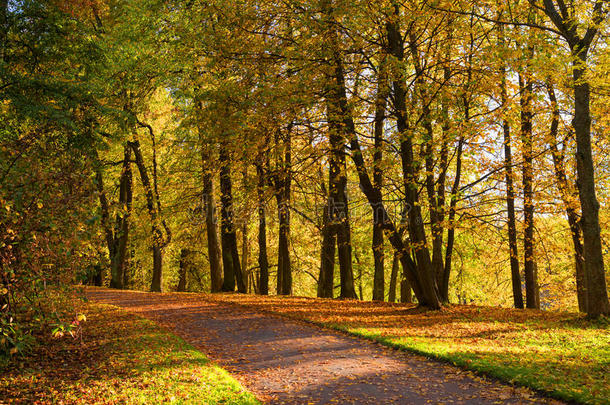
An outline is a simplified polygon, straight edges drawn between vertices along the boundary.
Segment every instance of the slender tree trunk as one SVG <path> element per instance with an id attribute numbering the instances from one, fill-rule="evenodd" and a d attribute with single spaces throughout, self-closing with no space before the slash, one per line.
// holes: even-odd
<path id="1" fill-rule="evenodd" d="M 135 161 L 139 171 L 142 184 L 145 191 L 147 206 L 151 220 L 152 247 L 153 255 L 153 270 L 150 290 L 156 292 L 161 292 L 162 266 L 162 248 L 164 244 L 164 238 L 163 233 L 160 227 L 158 214 L 159 214 L 157 205 L 155 203 L 155 194 L 153 190 L 143 158 L 140 148 L 139 140 L 132 142 L 128 142 L 135 155 Z"/>
<path id="2" fill-rule="evenodd" d="M 201 154 L 202 160 L 202 179 L 203 185 L 202 189 L 203 193 L 202 197 L 203 201 L 205 215 L 207 242 L 207 247 L 210 270 L 210 275 L 211 293 L 221 292 L 223 281 L 222 275 L 221 252 L 217 227 L 216 205 L 214 198 L 213 174 L 210 169 L 211 161 L 207 145 L 204 144 L 202 139 L 202 150 Z"/>
<path id="3" fill-rule="evenodd" d="M 278 172 L 273 182 L 278 210 L 279 229 L 278 230 L 278 260 L 277 281 L 276 290 L 278 295 L 288 295 L 292 294 L 292 271 L 289 251 L 290 223 L 291 171 L 291 127 L 289 127 L 282 140 L 283 153 L 278 156 Z M 280 137 L 278 133 L 278 142 Z"/>
<path id="4" fill-rule="evenodd" d="M 338 102 L 339 111 L 341 111 L 342 123 L 347 135 L 350 139 L 350 144 L 352 152 L 351 156 L 357 170 L 361 189 L 365 195 L 372 209 L 379 211 L 383 226 L 389 241 L 397 252 L 400 252 L 400 260 L 406 270 L 407 275 L 420 304 L 433 309 L 439 309 L 441 305 L 435 285 L 433 275 L 427 274 L 422 275 L 417 269 L 417 265 L 410 256 L 399 232 L 394 224 L 390 219 L 384 206 L 381 193 L 374 188 L 366 167 L 347 100 L 342 64 L 341 55 L 337 53 L 333 56 L 335 68 L 335 87 L 339 97 Z"/>
<path id="5" fill-rule="evenodd" d="M 327 204 L 324 208 L 323 216 L 322 239 L 320 273 L 318 283 L 317 296 L 324 298 L 334 298 L 334 293 L 333 289 L 334 277 L 335 253 L 335 233 L 330 222 L 330 218 L 329 205 Z"/>
<path id="6" fill-rule="evenodd" d="M 388 77 L 387 70 L 386 61 L 384 58 L 379 67 L 379 72 L 374 122 L 374 146 L 375 148 L 373 156 L 373 185 L 380 193 L 383 186 L 383 171 L 382 167 L 383 151 L 383 141 L 385 116 L 387 99 L 389 95 Z M 378 301 L 383 301 L 385 297 L 384 286 L 385 282 L 384 263 L 384 244 L 383 225 L 376 209 L 373 209 L 373 225 L 372 246 L 374 261 L 373 300 Z"/>
<path id="7" fill-rule="evenodd" d="M 187 269 L 189 265 L 189 259 L 190 253 L 189 249 L 183 248 L 180 251 L 179 267 L 178 276 L 179 276 L 177 288 L 177 292 L 182 292 L 186 291 L 186 279 Z"/>
<path id="8" fill-rule="evenodd" d="M 462 159 L 464 138 L 460 137 L 458 141 L 456 160 L 456 169 L 454 182 L 451 191 L 451 197 L 449 207 L 448 223 L 450 223 L 447 235 L 447 243 L 445 253 L 445 270 L 444 268 L 442 283 L 440 289 L 442 291 L 441 295 L 447 298 L 448 302 L 449 283 L 452 266 L 452 260 L 455 237 L 455 223 L 456 209 L 459 191 L 459 186 L 461 177 L 462 165 Z M 468 118 L 468 113 L 465 114 Z"/>
<path id="9" fill-rule="evenodd" d="M 250 213 L 251 212 L 247 211 L 245 216 L 242 220 L 242 228 L 241 226 L 242 240 L 241 248 L 242 252 L 241 261 L 242 276 L 244 281 L 245 287 L 246 292 L 249 293 L 251 289 L 250 278 L 248 269 L 249 259 L 249 249 L 248 228 L 250 217 Z M 247 176 L 247 167 L 245 167 L 242 176 L 242 186 L 245 191 L 248 187 Z"/>
<path id="10" fill-rule="evenodd" d="M 506 198 L 507 202 L 508 232 L 511 275 L 512 284 L 513 300 L 515 308 L 524 308 L 520 271 L 519 267 L 516 220 L 515 209 L 515 195 L 513 182 L 512 157 L 509 122 L 505 120 L 503 125 L 504 139 L 504 146 L 506 174 L 507 194 Z"/>
<path id="11" fill-rule="evenodd" d="M 129 218 L 131 213 L 132 199 L 132 173 L 130 159 L 131 161 L 131 150 L 129 146 L 125 146 L 124 151 L 124 157 L 119 190 L 119 204 L 120 210 L 117 214 L 114 236 L 112 243 L 112 249 L 108 249 L 111 253 L 111 276 L 110 287 L 120 289 L 124 288 L 123 280 L 126 266 L 127 246 L 129 235 Z"/>
<path id="12" fill-rule="evenodd" d="M 565 168 L 564 153 L 559 150 L 558 141 L 558 133 L 560 113 L 555 92 L 552 83 L 548 82 L 547 87 L 552 109 L 552 119 L 550 131 L 550 148 L 552 155 L 557 186 L 564 205 L 574 248 L 575 270 L 575 275 L 577 290 L 577 299 L 580 312 L 587 312 L 586 301 L 587 303 L 586 290 L 586 278 L 584 268 L 583 246 L 581 240 L 581 232 L 578 213 L 573 191 L 568 182 Z"/>
<path id="13" fill-rule="evenodd" d="M 537 276 L 537 267 L 535 262 L 534 247 L 534 211 L 533 188 L 533 140 L 532 125 L 533 113 L 532 108 L 533 84 L 527 70 L 523 75 L 519 74 L 521 118 L 521 137 L 524 161 L 522 179 L 523 177 L 524 215 L 524 269 L 526 296 L 526 308 L 540 309 Z"/>
<path id="14" fill-rule="evenodd" d="M 222 291 L 233 292 L 237 283 L 238 292 L 242 293 L 246 292 L 244 280 L 243 281 L 238 250 L 236 233 L 234 224 L 233 199 L 232 193 L 231 172 L 229 157 L 226 144 L 221 143 L 219 156 L 220 168 L 221 211 L 221 237 L 224 278 L 222 287 Z"/>
<path id="15" fill-rule="evenodd" d="M 328 126 L 328 135 L 330 147 L 329 160 L 329 196 L 328 200 L 329 212 L 331 216 L 330 221 L 336 229 L 338 254 L 340 271 L 340 298 L 357 298 L 354 282 L 352 259 L 351 232 L 348 213 L 347 184 L 345 150 L 348 137 L 344 123 L 349 113 L 344 106 L 347 102 L 343 64 L 337 29 L 335 25 L 333 4 L 331 0 L 323 0 L 323 8 L 326 18 L 327 31 L 326 35 L 329 41 L 330 54 L 328 60 L 331 72 L 328 77 L 326 89 L 326 103 Z"/>
<path id="16" fill-rule="evenodd" d="M 398 273 L 400 262 L 399 264 L 398 254 L 395 252 L 393 255 L 392 265 L 389 285 L 388 302 L 396 302 L 396 292 Z"/>
<path id="17" fill-rule="evenodd" d="M 422 217 L 417 188 L 417 175 L 414 160 L 412 140 L 406 116 L 406 96 L 407 96 L 405 79 L 401 76 L 396 76 L 393 81 L 394 99 L 394 104 L 397 120 L 397 128 L 400 135 L 400 151 L 405 189 L 405 202 L 410 208 L 408 214 L 409 221 L 408 228 L 411 248 L 414 252 L 416 261 L 406 259 L 411 256 L 406 252 L 402 252 L 400 261 L 405 261 L 405 266 L 417 265 L 412 272 L 416 274 L 418 279 L 417 283 L 410 281 L 416 292 L 426 302 L 422 305 L 428 305 L 434 308 L 440 307 L 440 298 L 425 235 L 424 222 Z M 396 4 L 394 18 L 386 24 L 388 45 L 391 53 L 398 61 L 404 61 L 404 45 L 399 26 L 399 10 Z"/>
<path id="18" fill-rule="evenodd" d="M 504 156 L 506 185 L 507 189 L 506 193 L 508 232 L 509 250 L 511 274 L 513 298 L 515 308 L 524 308 L 521 280 L 519 265 L 516 221 L 515 208 L 515 194 L 513 180 L 513 166 L 510 127 L 509 119 L 503 118 L 503 134 Z M 503 64 L 499 69 L 501 84 L 500 82 L 501 102 L 503 107 L 506 107 L 508 99 L 506 84 L 506 69 Z M 504 40 L 502 26 L 500 30 L 499 46 L 503 46 Z"/>
<path id="19" fill-rule="evenodd" d="M 258 178 L 257 188 L 259 225 L 258 230 L 258 262 L 260 273 L 260 278 L 258 288 L 259 293 L 262 295 L 268 295 L 269 273 L 269 267 L 267 251 L 266 220 L 265 198 L 264 193 L 265 185 L 266 181 L 265 174 L 262 164 L 262 154 L 256 166 Z"/>

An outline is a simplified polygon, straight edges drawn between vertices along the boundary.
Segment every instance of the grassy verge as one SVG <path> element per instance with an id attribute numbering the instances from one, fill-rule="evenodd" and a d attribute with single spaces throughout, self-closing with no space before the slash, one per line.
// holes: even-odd
<path id="1" fill-rule="evenodd" d="M 315 299 L 292 297 L 259 297 L 224 294 L 212 298 L 311 322 L 336 329 L 379 342 L 385 345 L 435 358 L 509 382 L 530 387 L 562 399 L 594 404 L 610 404 L 610 322 L 606 319 L 591 321 L 576 314 L 470 306 L 450 306 L 440 311 L 422 311 L 412 305 Z"/>
<path id="2" fill-rule="evenodd" d="M 13 360 L 6 369 L 0 371 L 0 403 L 116 403 L 139 404 L 163 403 L 190 404 L 259 404 L 255 397 L 247 392 L 225 371 L 210 363 L 206 357 L 181 339 L 161 328 L 152 322 L 112 306 L 93 304 L 88 304 L 84 310 L 87 315 L 87 321 L 83 329 L 83 342 L 67 337 L 56 339 L 47 338 L 27 358 Z"/>

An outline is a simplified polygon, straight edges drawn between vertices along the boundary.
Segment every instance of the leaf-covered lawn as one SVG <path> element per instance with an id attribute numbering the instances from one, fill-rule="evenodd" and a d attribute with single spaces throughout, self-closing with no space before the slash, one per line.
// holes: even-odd
<path id="1" fill-rule="evenodd" d="M 158 403 L 195 404 L 259 404 L 255 397 L 247 392 L 225 371 L 210 363 L 206 357 L 179 338 L 149 321 L 112 306 L 93 304 L 88 304 L 84 311 L 88 316 L 84 328 L 83 345 L 69 337 L 50 339 L 37 348 L 32 355 L 11 364 L 8 369 L 0 370 L 0 403 L 117 403 L 140 404 Z"/>
<path id="2" fill-rule="evenodd" d="M 397 304 L 286 297 L 262 297 L 225 294 L 213 296 L 209 298 L 235 303 L 262 310 L 305 320 L 375 340 L 387 345 L 416 352 L 443 360 L 505 380 L 547 392 L 559 398 L 597 404 L 610 404 L 610 324 L 607 319 L 590 321 L 576 314 L 500 308 L 455 305 L 446 307 L 441 311 L 423 311 L 410 304 Z"/>

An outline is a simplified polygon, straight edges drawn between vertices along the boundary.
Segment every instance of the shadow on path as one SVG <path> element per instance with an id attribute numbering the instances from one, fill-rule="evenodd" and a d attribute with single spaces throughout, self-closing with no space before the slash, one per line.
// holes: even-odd
<path id="1" fill-rule="evenodd" d="M 528 404 L 533 403 L 560 404 L 556 400 L 541 398 L 525 388 L 518 388 L 482 378 L 469 372 L 416 355 L 385 348 L 377 344 L 325 329 L 227 304 L 206 301 L 204 295 L 169 293 L 163 294 L 88 288 L 85 293 L 91 300 L 116 305 L 137 313 L 167 327 L 193 345 L 230 372 L 262 400 L 271 403 L 302 404 L 445 404 Z"/>

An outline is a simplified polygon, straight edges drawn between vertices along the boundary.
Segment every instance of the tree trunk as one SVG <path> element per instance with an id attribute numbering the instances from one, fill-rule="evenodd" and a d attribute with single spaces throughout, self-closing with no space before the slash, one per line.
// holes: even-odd
<path id="1" fill-rule="evenodd" d="M 523 150 L 523 172 L 522 176 L 523 180 L 524 216 L 524 238 L 523 242 L 524 250 L 524 269 L 526 296 L 526 308 L 540 309 L 537 276 L 537 267 L 535 262 L 534 249 L 534 211 L 533 188 L 533 141 L 532 124 L 533 114 L 532 107 L 533 85 L 531 78 L 529 76 L 529 68 L 525 68 L 527 72 L 519 75 L 521 118 L 521 138 Z"/>
<path id="2" fill-rule="evenodd" d="M 564 151 L 559 151 L 558 138 L 558 133 L 560 113 L 555 92 L 551 83 L 549 81 L 547 88 L 552 109 L 552 118 L 550 132 L 550 148 L 552 155 L 557 186 L 565 209 L 574 248 L 574 252 L 578 307 L 580 312 L 587 312 L 586 301 L 586 279 L 584 271 L 584 267 L 583 246 L 581 240 L 581 232 L 578 213 L 573 191 L 568 182 L 565 168 Z"/>
<path id="3" fill-rule="evenodd" d="M 261 154 L 256 166 L 258 178 L 257 188 L 259 225 L 258 230 L 258 263 L 260 272 L 260 276 L 258 290 L 261 295 L 268 295 L 269 291 L 269 267 L 267 251 L 266 220 L 266 214 L 264 193 L 264 189 L 266 181 L 265 175 L 261 160 L 262 156 Z"/>
<path id="4" fill-rule="evenodd" d="M 213 293 L 222 291 L 223 280 L 222 275 L 221 253 L 218 235 L 217 224 L 216 207 L 214 197 L 213 172 L 210 170 L 211 164 L 211 160 L 207 149 L 207 145 L 204 145 L 202 139 L 201 151 L 202 162 L 203 202 L 205 215 L 207 242 L 207 247 L 210 270 L 210 276 L 211 292 Z"/>
<path id="5" fill-rule="evenodd" d="M 383 140 L 386 105 L 389 94 L 388 77 L 385 57 L 380 64 L 375 107 L 374 128 L 373 180 L 373 185 L 380 193 L 383 186 L 383 171 L 382 167 L 383 151 Z M 373 225 L 372 246 L 374 261 L 373 291 L 372 298 L 375 301 L 383 301 L 385 297 L 384 286 L 385 282 L 384 265 L 384 243 L 383 226 L 379 217 L 377 210 L 373 210 Z"/>
<path id="6" fill-rule="evenodd" d="M 511 274 L 513 296 L 513 300 L 515 308 L 523 309 L 524 305 L 519 265 L 516 221 L 515 208 L 515 194 L 513 180 L 513 166 L 511 142 L 510 125 L 508 119 L 503 118 L 503 133 L 505 172 L 506 185 L 507 189 L 506 194 L 508 231 L 509 251 Z M 506 86 L 506 69 L 503 64 L 500 69 L 500 74 L 501 84 L 500 86 L 502 107 L 506 108 L 508 98 Z M 500 31 L 500 46 L 504 43 L 503 31 Z"/>
<path id="7" fill-rule="evenodd" d="M 119 204 L 120 210 L 117 214 L 116 222 L 112 244 L 112 249 L 108 249 L 111 253 L 111 276 L 110 287 L 120 289 L 124 288 L 123 278 L 126 266 L 127 248 L 129 228 L 129 218 L 131 213 L 132 199 L 132 185 L 133 179 L 130 161 L 131 159 L 131 150 L 129 146 L 125 146 L 124 153 L 123 168 L 121 174 L 119 193 Z"/>
<path id="8" fill-rule="evenodd" d="M 399 266 L 399 260 L 396 251 L 393 255 L 393 258 L 390 278 L 388 298 L 388 302 L 396 302 L 396 291 L 398 274 Z"/>
<path id="9" fill-rule="evenodd" d="M 156 292 L 161 292 L 162 264 L 162 247 L 164 243 L 164 239 L 162 231 L 159 225 L 158 209 L 155 203 L 155 196 L 142 155 L 139 141 L 128 142 L 134 153 L 136 164 L 139 170 L 141 181 L 146 195 L 147 207 L 151 220 L 151 228 L 153 259 L 153 267 L 151 285 L 150 290 Z"/>
<path id="10" fill-rule="evenodd" d="M 232 186 L 230 175 L 231 171 L 229 157 L 226 144 L 221 143 L 219 156 L 220 166 L 221 213 L 221 237 L 224 278 L 222 287 L 222 291 L 231 292 L 235 290 L 236 283 L 239 293 L 245 293 L 246 291 L 241 271 L 234 220 Z"/>
<path id="11" fill-rule="evenodd" d="M 282 137 L 282 151 L 277 157 L 277 173 L 272 180 L 278 209 L 278 219 L 279 223 L 278 236 L 278 262 L 276 291 L 278 295 L 288 295 L 292 294 L 292 273 L 289 249 L 290 223 L 291 171 L 291 127 L 289 126 L 283 137 L 278 132 L 277 141 L 278 143 Z"/>
<path id="12" fill-rule="evenodd" d="M 593 317 L 610 314 L 610 307 L 605 276 L 599 221 L 599 204 L 596 196 L 594 167 L 592 155 L 591 142 L 590 88 L 583 76 L 587 58 L 587 50 L 577 53 L 573 67 L 575 107 L 573 125 L 576 137 L 577 150 L 576 154 L 578 185 L 582 214 L 581 225 L 584 243 L 584 249 L 586 292 L 586 303 L 587 313 Z"/>
<path id="13" fill-rule="evenodd" d="M 179 278 L 177 286 L 177 291 L 182 292 L 186 291 L 186 281 L 187 269 L 189 265 L 189 261 L 190 251 L 185 248 L 180 249 L 179 270 L 178 272 Z"/>
<path id="14" fill-rule="evenodd" d="M 248 227 L 250 216 L 249 210 L 247 211 L 245 216 L 242 220 L 242 225 L 241 229 L 242 237 L 241 251 L 242 251 L 241 259 L 241 263 L 242 277 L 244 281 L 246 294 L 247 292 L 248 294 L 251 290 L 250 278 L 248 269 L 249 259 L 249 246 L 248 231 Z M 243 173 L 243 183 L 242 181 L 243 190 L 247 190 L 248 185 L 247 182 L 247 167 L 245 167 Z"/>
<path id="15" fill-rule="evenodd" d="M 347 171 L 345 155 L 346 141 L 349 136 L 344 125 L 348 112 L 344 106 L 347 102 L 343 65 L 338 35 L 333 15 L 334 11 L 330 0 L 324 0 L 323 5 L 323 10 L 326 16 L 327 28 L 327 37 L 329 41 L 330 56 L 328 60 L 332 72 L 328 77 L 327 85 L 325 90 L 328 127 L 328 135 L 330 147 L 329 156 L 329 194 L 328 203 L 331 223 L 337 234 L 337 244 L 340 272 L 340 298 L 357 298 L 355 289 L 352 262 L 351 232 L 348 213 L 347 186 Z"/>
<path id="16" fill-rule="evenodd" d="M 610 314 L 610 306 L 606 284 L 599 220 L 599 204 L 597 200 L 595 186 L 595 174 L 592 154 L 591 139 L 590 87 L 584 76 L 587 68 L 588 51 L 602 23 L 606 17 L 604 6 L 606 2 L 600 0 L 595 2 L 593 13 L 593 23 L 588 27 L 584 27 L 584 37 L 579 34 L 579 29 L 578 17 L 572 14 L 564 18 L 560 15 L 552 1 L 544 1 L 544 11 L 568 43 L 571 49 L 574 86 L 574 117 L 572 123 L 576 137 L 577 182 L 582 213 L 581 223 L 584 245 L 584 258 L 586 281 L 587 312 L 589 316 L 596 317 Z M 535 5 L 535 0 L 529 2 Z"/>
<path id="17" fill-rule="evenodd" d="M 400 303 L 412 303 L 412 292 L 411 287 L 409 282 L 406 278 L 402 278 L 400 285 L 401 297 Z"/>
<path id="18" fill-rule="evenodd" d="M 335 249 L 335 233 L 330 222 L 330 213 L 328 203 L 324 208 L 323 216 L 322 239 L 320 270 L 318 282 L 317 296 L 323 298 L 334 298 L 334 293 L 333 289 L 334 281 Z"/>
<path id="19" fill-rule="evenodd" d="M 441 287 L 440 288 L 442 296 L 448 301 L 450 276 L 452 267 L 452 260 L 455 237 L 455 222 L 456 210 L 462 166 L 462 158 L 464 138 L 460 137 L 458 143 L 456 161 L 456 170 L 454 182 L 451 191 L 451 198 L 449 208 L 448 223 L 450 224 L 447 235 L 447 242 L 445 254 L 445 265 Z"/>
<path id="20" fill-rule="evenodd" d="M 397 119 L 397 129 L 400 136 L 400 154 L 402 162 L 403 176 L 406 197 L 405 202 L 409 206 L 408 219 L 408 228 L 410 239 L 410 247 L 414 252 L 416 260 L 412 260 L 407 251 L 401 251 L 401 261 L 405 267 L 416 266 L 411 272 L 416 274 L 417 280 L 409 280 L 418 296 L 423 299 L 422 305 L 426 305 L 436 308 L 440 308 L 440 298 L 429 251 L 427 245 L 423 219 L 418 196 L 417 183 L 417 173 L 415 168 L 412 141 L 406 116 L 406 84 L 403 76 L 395 76 L 393 83 L 395 111 Z M 388 45 L 391 54 L 401 63 L 404 59 L 404 45 L 399 26 L 399 10 L 396 4 L 394 18 L 386 24 Z"/>

